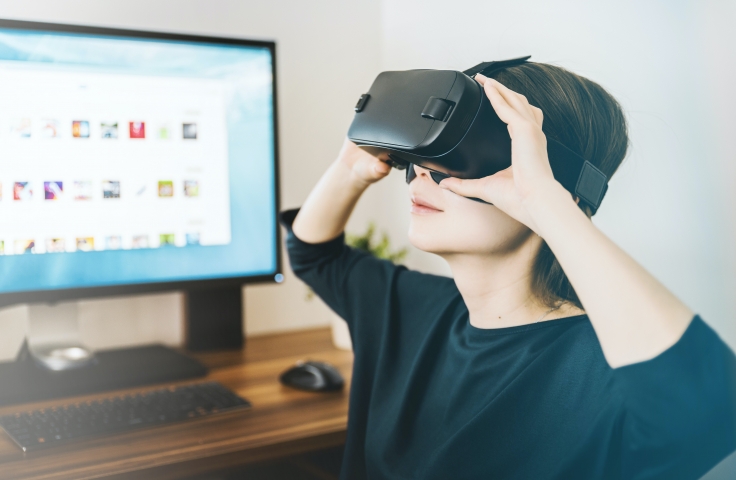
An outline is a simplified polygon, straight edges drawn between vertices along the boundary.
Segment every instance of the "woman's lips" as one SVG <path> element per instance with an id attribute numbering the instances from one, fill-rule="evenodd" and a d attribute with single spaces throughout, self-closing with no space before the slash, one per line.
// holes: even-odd
<path id="1" fill-rule="evenodd" d="M 427 202 L 417 197 L 413 197 L 411 207 L 409 212 L 416 214 L 426 214 L 439 213 L 443 211 L 433 206 Z"/>
<path id="2" fill-rule="evenodd" d="M 422 205 L 412 204 L 410 211 L 411 213 L 418 214 L 423 214 L 440 213 L 441 211 L 433 208 L 427 207 Z"/>

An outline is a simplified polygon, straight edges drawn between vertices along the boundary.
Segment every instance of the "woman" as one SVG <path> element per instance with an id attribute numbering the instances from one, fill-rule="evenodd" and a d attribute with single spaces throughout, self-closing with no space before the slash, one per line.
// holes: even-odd
<path id="1" fill-rule="evenodd" d="M 698 478 L 736 448 L 736 356 L 702 320 L 593 225 L 588 215 L 551 175 L 545 137 L 552 136 L 593 163 L 611 178 L 627 150 L 626 124 L 618 103 L 599 85 L 557 67 L 530 62 L 495 74 L 496 78 L 476 77 L 512 137 L 512 167 L 477 181 L 448 178 L 436 185 L 425 169 L 414 165 L 416 176 L 410 183 L 411 207 L 410 242 L 418 248 L 442 256 L 452 268 L 454 279 L 414 272 L 347 247 L 342 232 L 354 205 L 368 186 L 389 174 L 389 166 L 347 142 L 301 209 L 282 212 L 292 269 L 349 324 L 355 355 L 342 479 L 613 478 Z M 493 205 L 475 202 L 466 197 L 478 197 Z"/>

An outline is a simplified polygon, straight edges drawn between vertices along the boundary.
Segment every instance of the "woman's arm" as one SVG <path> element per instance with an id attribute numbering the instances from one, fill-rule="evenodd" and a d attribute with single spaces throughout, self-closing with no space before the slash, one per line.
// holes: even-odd
<path id="1" fill-rule="evenodd" d="M 647 360 L 660 354 L 676 343 L 685 331 L 694 315 L 692 311 L 633 259 L 597 228 L 576 205 L 567 191 L 558 183 L 544 192 L 538 192 L 525 199 L 525 206 L 537 227 L 537 231 L 546 241 L 557 258 L 579 297 L 593 325 L 609 364 L 614 368 Z"/>
<path id="2" fill-rule="evenodd" d="M 575 290 L 592 323 L 608 363 L 614 368 L 647 360 L 657 356 L 676 343 L 685 331 L 693 317 L 693 312 L 626 253 L 602 233 L 577 206 L 571 195 L 553 177 L 547 156 L 546 139 L 542 131 L 542 112 L 528 103 L 525 97 L 510 90 L 494 80 L 478 76 L 497 114 L 508 126 L 512 141 L 512 167 L 486 178 L 475 180 L 462 180 L 451 178 L 442 181 L 441 186 L 464 196 L 479 197 L 493 204 L 514 218 L 528 226 L 545 240 L 558 260 Z"/>
<path id="3" fill-rule="evenodd" d="M 294 221 L 293 232 L 298 238 L 307 243 L 320 243 L 336 238 L 343 230 L 359 198 L 369 185 L 387 176 L 391 169 L 389 165 L 362 150 L 349 140 L 345 140 L 337 159 L 328 169 L 311 192 Z"/>

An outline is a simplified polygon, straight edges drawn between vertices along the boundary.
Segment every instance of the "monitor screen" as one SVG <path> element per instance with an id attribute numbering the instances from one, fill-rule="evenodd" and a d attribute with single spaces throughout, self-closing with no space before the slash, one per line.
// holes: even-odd
<path id="1" fill-rule="evenodd" d="M 201 39 L 152 34 L 132 36 L 116 31 L 95 30 L 59 31 L 52 28 L 12 28 L 0 24 L 0 270 L 0 294 L 148 284 L 271 276 L 277 273 L 276 166 L 273 60 L 273 43 Z"/>

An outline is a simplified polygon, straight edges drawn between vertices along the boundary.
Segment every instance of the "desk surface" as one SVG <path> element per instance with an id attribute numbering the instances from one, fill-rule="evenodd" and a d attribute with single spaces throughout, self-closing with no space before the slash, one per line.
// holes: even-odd
<path id="1" fill-rule="evenodd" d="M 337 349 L 332 345 L 329 327 L 288 333 L 282 333 L 248 338 L 244 351 L 220 352 L 194 355 L 211 369 L 208 377 L 196 381 L 217 380 L 251 402 L 251 409 L 199 418 L 183 422 L 110 436 L 78 441 L 72 444 L 25 454 L 0 430 L 0 478 L 24 479 L 99 478 L 177 478 L 338 445 L 344 443 L 347 424 L 348 399 L 353 359 L 352 352 Z M 345 389 L 339 392 L 321 393 L 304 392 L 285 387 L 278 382 L 278 375 L 298 360 L 307 358 L 329 362 L 340 370 L 346 381 Z M 64 404 L 126 392 L 157 388 L 149 387 L 0 408 L 0 415 L 18 411 Z"/>

